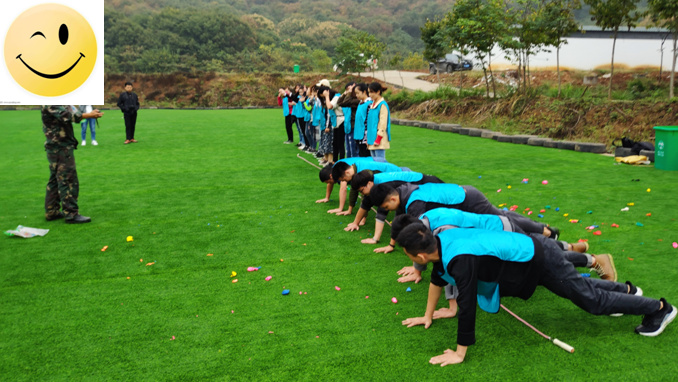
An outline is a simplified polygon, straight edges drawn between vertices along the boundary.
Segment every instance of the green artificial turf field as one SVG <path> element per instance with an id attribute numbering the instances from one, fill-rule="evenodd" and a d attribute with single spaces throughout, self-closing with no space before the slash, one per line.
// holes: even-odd
<path id="1" fill-rule="evenodd" d="M 313 203 L 325 195 L 317 169 L 296 157 L 300 151 L 284 142 L 283 118 L 279 110 L 219 110 L 211 111 L 141 110 L 137 126 L 137 144 L 124 145 L 124 124 L 119 111 L 107 111 L 97 131 L 98 148 L 88 145 L 76 150 L 81 213 L 92 218 L 92 224 L 76 225 L 44 221 L 43 203 L 48 171 L 39 111 L 0 111 L 0 185 L 0 227 L 4 232 L 19 225 L 51 229 L 44 238 L 0 237 L 0 379 L 10 381 L 60 380 L 287 380 L 386 380 L 674 380 L 677 372 L 678 324 L 672 323 L 660 337 L 646 338 L 633 333 L 642 318 L 593 316 L 540 288 L 529 301 L 506 297 L 502 303 L 542 331 L 575 347 L 574 355 L 557 348 L 501 310 L 498 314 L 477 313 L 477 344 L 470 347 L 464 364 L 441 367 L 428 364 L 429 358 L 455 346 L 457 319 L 436 320 L 429 329 L 402 327 L 401 320 L 424 314 L 429 275 L 419 284 L 398 284 L 396 271 L 409 263 L 401 248 L 390 254 L 372 254 L 373 247 L 359 243 L 374 230 L 373 214 L 361 231 L 348 233 L 342 230 L 354 217 L 328 215 L 325 211 L 338 205 L 336 189 L 330 204 Z M 631 280 L 650 296 L 678 304 L 678 267 L 676 195 L 678 173 L 616 164 L 611 157 L 506 143 L 411 127 L 393 126 L 388 161 L 456 183 L 475 185 L 496 205 L 517 206 L 518 213 L 531 209 L 534 219 L 559 227 L 565 240 L 588 239 L 593 253 L 613 253 L 620 281 Z M 600 236 L 585 228 L 597 224 Z M 262 267 L 258 272 L 247 272 L 247 267 Z"/>

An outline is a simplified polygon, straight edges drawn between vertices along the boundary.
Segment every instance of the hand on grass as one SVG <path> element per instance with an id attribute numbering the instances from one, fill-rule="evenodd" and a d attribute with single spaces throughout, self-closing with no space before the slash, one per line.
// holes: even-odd
<path id="1" fill-rule="evenodd" d="M 442 368 L 442 366 L 453 364 L 457 364 L 463 362 L 464 358 L 455 352 L 450 349 L 446 349 L 443 354 L 435 357 L 432 357 L 429 362 L 432 364 L 440 364 Z"/>
<path id="2" fill-rule="evenodd" d="M 359 225 L 354 223 L 350 223 L 343 229 L 348 232 L 355 231 L 359 230 Z"/>
<path id="3" fill-rule="evenodd" d="M 402 325 L 406 325 L 408 328 L 411 327 L 420 325 L 424 325 L 426 330 L 427 329 L 431 326 L 432 322 L 432 320 L 425 317 L 415 317 L 413 318 L 409 318 L 402 321 Z"/>
<path id="4" fill-rule="evenodd" d="M 388 245 L 387 246 L 376 248 L 374 250 L 375 253 L 389 253 L 393 251 L 394 249 L 392 246 Z"/>
<path id="5" fill-rule="evenodd" d="M 325 203 L 329 202 L 329 198 L 322 198 L 324 199 L 320 199 L 315 202 L 316 203 Z"/>
<path id="6" fill-rule="evenodd" d="M 457 312 L 456 309 L 444 308 L 440 308 L 442 309 L 435 310 L 433 314 L 433 319 L 447 318 L 451 318 L 455 317 Z"/>
<path id="7" fill-rule="evenodd" d="M 413 273 L 406 275 L 399 278 L 396 280 L 400 283 L 415 282 L 413 283 L 418 284 L 422 279 L 421 275 L 416 273 Z M 435 315 L 434 313 L 434 318 L 436 318 Z"/>
<path id="8" fill-rule="evenodd" d="M 397 272 L 398 275 L 405 276 L 415 273 L 415 269 L 414 266 L 406 266 Z"/>
<path id="9" fill-rule="evenodd" d="M 350 213 L 351 212 L 347 210 L 345 211 L 341 211 L 337 213 L 336 214 L 336 215 L 341 216 L 349 215 Z"/>
<path id="10" fill-rule="evenodd" d="M 377 244 L 377 241 L 372 238 L 367 238 L 362 240 L 361 239 L 361 243 L 366 244 Z"/>
<path id="11" fill-rule="evenodd" d="M 341 209 L 337 208 L 333 209 L 331 209 L 326 212 L 329 214 L 337 214 L 341 212 Z"/>

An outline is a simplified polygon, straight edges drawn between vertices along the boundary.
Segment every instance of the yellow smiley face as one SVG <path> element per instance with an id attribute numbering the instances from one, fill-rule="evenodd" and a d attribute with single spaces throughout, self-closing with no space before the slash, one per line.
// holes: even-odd
<path id="1" fill-rule="evenodd" d="M 95 35 L 90 25 L 83 16 L 71 8 L 58 4 L 42 4 L 29 9 L 17 17 L 9 28 L 5 41 L 4 53 L 6 64 L 11 75 L 20 86 L 33 94 L 50 97 L 63 95 L 72 92 L 83 84 L 91 74 L 95 64 L 97 55 L 97 47 Z"/>

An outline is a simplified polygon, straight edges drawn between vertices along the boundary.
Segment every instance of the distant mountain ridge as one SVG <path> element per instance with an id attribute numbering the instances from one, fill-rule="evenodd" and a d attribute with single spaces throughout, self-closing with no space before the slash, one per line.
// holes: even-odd
<path id="1" fill-rule="evenodd" d="M 324 71 L 331 67 L 336 41 L 343 28 L 349 27 L 368 32 L 376 37 L 387 46 L 381 62 L 387 62 L 395 57 L 403 59 L 423 51 L 420 28 L 429 19 L 440 18 L 452 9 L 454 0 L 178 0 L 105 0 L 106 68 L 107 72 L 160 72 L 207 70 L 205 71 L 266 71 L 289 67 L 288 62 L 300 63 L 305 70 Z M 593 25 L 588 9 L 584 8 L 576 12 L 577 19 L 584 25 Z M 648 0 L 642 0 L 639 5 L 646 6 Z M 424 61 L 416 56 L 413 61 Z"/>

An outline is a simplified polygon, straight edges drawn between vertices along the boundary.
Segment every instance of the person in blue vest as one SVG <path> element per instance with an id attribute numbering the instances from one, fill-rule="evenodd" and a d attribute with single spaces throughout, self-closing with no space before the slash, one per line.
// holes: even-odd
<path id="1" fill-rule="evenodd" d="M 346 85 L 344 93 L 340 97 L 338 101 L 338 106 L 342 109 L 344 117 L 344 135 L 346 158 L 358 157 L 358 148 L 354 136 L 354 130 L 357 106 L 360 104 L 360 100 L 356 96 L 354 91 L 356 84 L 355 82 L 350 82 Z"/>
<path id="2" fill-rule="evenodd" d="M 305 150 L 307 153 L 315 155 L 317 153 L 316 146 L 317 148 L 316 134 L 318 123 L 313 120 L 313 113 L 316 97 L 316 87 L 314 86 L 308 89 L 306 99 L 301 103 L 304 110 L 305 132 L 305 138 L 306 146 Z"/>
<path id="3" fill-rule="evenodd" d="M 370 153 L 367 147 L 367 117 L 370 104 L 371 105 L 372 101 L 368 94 L 368 85 L 364 83 L 360 83 L 355 86 L 354 90 L 356 97 L 360 102 L 356 109 L 353 131 L 354 131 L 353 137 L 356 143 L 359 157 L 371 157 Z"/>
<path id="4" fill-rule="evenodd" d="M 356 157 L 354 158 L 348 158 L 340 160 L 333 164 L 328 165 L 321 169 L 319 175 L 321 182 L 327 183 L 326 194 L 326 198 L 316 201 L 316 203 L 323 203 L 328 201 L 335 183 L 340 182 L 340 190 L 339 199 L 340 203 L 339 207 L 328 211 L 328 213 L 335 213 L 338 215 L 350 215 L 356 203 L 358 196 L 357 190 L 352 190 L 349 199 L 349 210 L 343 211 L 346 202 L 347 186 L 351 178 L 353 173 L 367 169 L 372 171 L 387 172 L 404 171 L 399 167 L 389 163 L 375 161 L 371 158 L 364 158 Z M 335 180 L 335 170 L 337 178 L 342 173 L 345 180 Z M 348 173 L 351 173 L 350 177 L 346 178 Z"/>
<path id="5" fill-rule="evenodd" d="M 320 127 L 321 131 L 321 138 L 318 150 L 323 156 L 320 164 L 324 166 L 334 162 L 334 147 L 333 143 L 334 137 L 334 131 L 337 127 L 338 118 L 332 101 L 339 96 L 335 91 L 329 88 L 329 80 L 323 79 L 317 85 L 317 97 L 321 103 L 323 118 L 322 116 L 323 123 Z"/>
<path id="6" fill-rule="evenodd" d="M 528 300 L 539 284 L 558 296 L 568 299 L 581 309 L 596 315 L 628 314 L 644 316 L 640 325 L 635 328 L 636 333 L 645 336 L 656 336 L 662 333 L 670 322 L 676 317 L 676 309 L 663 298 L 657 300 L 642 296 L 642 290 L 627 280 L 626 284 L 584 277 L 561 255 L 561 251 L 555 243 L 539 236 L 531 237 L 515 233 L 462 228 L 446 230 L 435 236 L 421 223 L 409 225 L 400 232 L 396 240 L 410 260 L 419 264 L 433 263 L 433 268 L 425 316 L 405 319 L 402 323 L 408 327 L 423 325 L 427 328 L 432 324 L 432 317 L 443 288 L 446 284 L 456 285 L 458 289 L 457 303 L 459 307 L 456 350 L 448 349 L 442 354 L 431 358 L 430 363 L 442 366 L 464 362 L 468 348 L 475 343 L 476 306 L 490 313 L 498 313 L 501 297 L 512 296 Z"/>
<path id="7" fill-rule="evenodd" d="M 285 126 L 288 140 L 282 143 L 289 144 L 293 143 L 293 133 L 292 126 L 293 122 L 292 119 L 293 117 L 291 111 L 292 107 L 289 103 L 289 98 L 291 94 L 289 91 L 289 88 L 279 88 L 278 97 L 278 105 L 282 107 L 283 115 L 285 119 Z"/>
<path id="8" fill-rule="evenodd" d="M 305 111 L 303 106 L 303 102 L 306 98 L 306 89 L 305 85 L 300 84 L 295 87 L 296 97 L 295 103 L 292 111 L 294 116 L 294 120 L 297 126 L 298 133 L 299 137 L 299 143 L 297 147 L 302 150 L 306 148 L 305 129 Z"/>
<path id="9" fill-rule="evenodd" d="M 440 207 L 455 208 L 463 211 L 481 214 L 501 215 L 509 217 L 514 225 L 520 227 L 525 233 L 540 233 L 553 239 L 558 239 L 559 229 L 535 221 L 511 211 L 500 210 L 492 205 L 485 195 L 474 187 L 469 185 L 462 186 L 454 184 L 434 184 L 430 183 L 425 185 L 404 184 L 396 188 L 383 184 L 372 187 L 370 194 L 373 203 L 389 211 L 396 211 L 396 215 L 407 213 L 416 217 L 429 210 Z M 393 239 L 390 244 L 394 244 Z"/>
<path id="10" fill-rule="evenodd" d="M 368 148 L 372 157 L 377 161 L 386 161 L 385 156 L 385 150 L 390 148 L 391 133 L 390 112 L 388 105 L 384 99 L 383 94 L 387 89 L 377 82 L 373 82 L 368 86 L 370 98 L 374 101 L 369 107 L 367 122 L 367 140 Z"/>
<path id="11" fill-rule="evenodd" d="M 316 138 L 318 134 L 322 137 L 322 133 L 319 132 L 323 130 L 326 123 L 325 116 L 323 109 L 323 103 L 318 95 L 318 87 L 314 86 L 314 90 L 313 92 L 314 98 L 312 103 L 311 118 L 311 124 L 313 128 L 314 137 L 313 138 L 316 143 L 318 143 Z M 322 149 L 322 140 L 321 138 L 321 143 L 314 146 L 315 152 L 315 157 L 318 158 L 319 162 L 322 162 L 324 157 Z"/>
<path id="12" fill-rule="evenodd" d="M 434 175 L 426 175 L 421 173 L 408 171 L 375 173 L 369 170 L 363 170 L 352 176 L 351 183 L 351 189 L 359 192 L 364 196 L 359 209 L 353 222 L 348 224 L 344 229 L 347 232 L 359 230 L 360 222 L 364 222 L 370 210 L 374 205 L 371 200 L 370 193 L 373 184 L 386 184 L 392 187 L 397 187 L 405 183 L 419 184 L 432 183 L 445 183 Z M 383 209 L 379 206 L 375 222 L 375 229 L 373 237 L 367 238 L 360 240 L 364 244 L 377 244 L 383 232 L 385 222 L 389 211 Z M 385 247 L 377 248 L 373 251 L 377 253 L 387 251 L 391 247 Z"/>
<path id="13" fill-rule="evenodd" d="M 463 228 L 477 228 L 492 231 L 503 231 L 527 234 L 518 227 L 513 225 L 509 219 L 503 216 L 470 213 L 450 208 L 437 208 L 426 212 L 418 218 L 408 214 L 400 215 L 392 221 L 391 237 L 395 239 L 404 228 L 414 223 L 423 223 L 435 236 L 446 229 Z M 602 280 L 617 281 L 617 273 L 610 254 L 594 255 L 587 253 L 588 245 L 582 242 L 570 244 L 566 242 L 555 242 L 562 251 L 562 256 L 576 267 L 583 267 L 590 268 L 597 273 Z M 421 273 L 426 270 L 427 266 L 414 263 L 414 267 L 405 267 L 397 273 L 403 277 L 398 278 L 398 282 L 413 282 L 417 283 L 422 280 Z M 450 306 L 455 308 L 452 312 L 456 312 L 456 303 L 450 302 Z M 528 234 L 540 239 L 539 234 Z M 446 296 L 454 295 L 446 291 Z"/>

